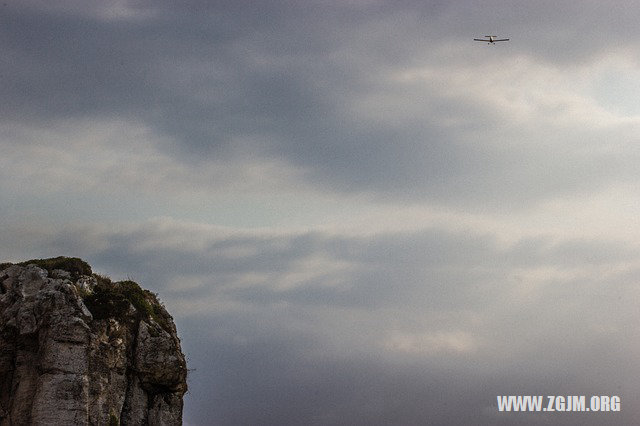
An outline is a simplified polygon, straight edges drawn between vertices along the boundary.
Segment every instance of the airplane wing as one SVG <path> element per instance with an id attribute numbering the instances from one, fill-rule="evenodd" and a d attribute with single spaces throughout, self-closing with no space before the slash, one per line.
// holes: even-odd
<path id="1" fill-rule="evenodd" d="M 494 42 L 503 41 L 509 41 L 509 39 L 497 39 L 493 40 Z"/>
<path id="2" fill-rule="evenodd" d="M 488 42 L 491 40 L 481 39 L 475 39 L 474 37 L 474 41 L 481 41 Z"/>

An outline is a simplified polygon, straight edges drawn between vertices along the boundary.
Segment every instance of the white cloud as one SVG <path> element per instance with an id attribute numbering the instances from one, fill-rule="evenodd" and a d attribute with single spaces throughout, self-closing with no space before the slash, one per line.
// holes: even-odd
<path id="1" fill-rule="evenodd" d="M 440 331 L 433 333 L 406 333 L 396 332 L 391 334 L 383 343 L 384 348 L 393 352 L 408 353 L 406 354 L 429 356 L 433 354 L 452 355 L 468 354 L 474 352 L 477 346 L 476 339 L 468 333 L 463 331 L 445 332 Z"/>

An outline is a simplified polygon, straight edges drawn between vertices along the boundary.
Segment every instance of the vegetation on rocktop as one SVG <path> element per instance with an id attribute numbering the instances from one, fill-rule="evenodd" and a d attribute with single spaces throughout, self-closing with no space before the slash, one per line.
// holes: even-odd
<path id="1" fill-rule="evenodd" d="M 18 263 L 19 266 L 26 266 L 32 263 L 50 273 L 57 269 L 70 272 L 72 280 L 76 281 L 81 276 L 93 276 L 97 283 L 92 290 L 80 289 L 80 294 L 85 304 L 96 320 L 111 318 L 123 320 L 131 305 L 135 308 L 140 318 L 152 319 L 165 330 L 170 332 L 171 317 L 158 300 L 156 295 L 149 291 L 141 288 L 136 282 L 129 280 L 112 282 L 110 278 L 94 273 L 88 263 L 79 258 L 59 256 L 55 258 L 41 259 L 34 259 Z M 14 264 L 7 262 L 0 264 L 0 271 Z"/>
<path id="2" fill-rule="evenodd" d="M 83 296 L 83 301 L 92 314 L 94 318 L 98 320 L 110 318 L 123 319 L 128 311 L 131 304 L 141 317 L 146 319 L 151 318 L 165 330 L 169 332 L 171 318 L 164 308 L 162 307 L 155 294 L 147 290 L 141 288 L 136 282 L 129 280 L 113 282 L 108 278 L 94 273 L 97 283 L 92 292 Z"/>
<path id="3" fill-rule="evenodd" d="M 30 264 L 34 264 L 50 273 L 54 270 L 58 269 L 66 271 L 71 274 L 72 278 L 76 279 L 83 275 L 92 276 L 92 270 L 88 263 L 79 258 L 59 256 L 55 258 L 41 259 L 34 259 L 18 263 L 19 266 L 26 266 Z M 12 263 L 0 263 L 0 269 L 4 269 L 4 268 L 12 265 Z"/>

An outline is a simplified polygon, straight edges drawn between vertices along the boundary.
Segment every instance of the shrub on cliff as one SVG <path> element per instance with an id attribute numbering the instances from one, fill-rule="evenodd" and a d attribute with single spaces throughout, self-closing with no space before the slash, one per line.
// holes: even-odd
<path id="1" fill-rule="evenodd" d="M 81 259 L 81 258 L 60 256 L 59 257 L 44 259 L 34 259 L 18 263 L 19 266 L 25 266 L 30 264 L 34 264 L 39 267 L 46 270 L 49 274 L 54 270 L 58 269 L 66 271 L 70 273 L 72 278 L 76 279 L 83 275 L 92 276 L 92 270 L 89 264 Z M 0 269 L 4 269 L 4 267 L 12 266 L 12 263 L 4 263 L 0 265 Z"/>
<path id="2" fill-rule="evenodd" d="M 129 280 L 114 282 L 105 277 L 94 274 L 97 280 L 97 283 L 92 292 L 83 296 L 83 301 L 92 314 L 95 319 L 99 319 L 113 318 L 122 320 L 128 311 L 131 304 L 142 318 L 151 318 L 165 330 L 170 331 L 169 325 L 171 318 L 164 308 L 163 309 L 155 295 L 149 291 L 141 288 L 136 282 Z"/>

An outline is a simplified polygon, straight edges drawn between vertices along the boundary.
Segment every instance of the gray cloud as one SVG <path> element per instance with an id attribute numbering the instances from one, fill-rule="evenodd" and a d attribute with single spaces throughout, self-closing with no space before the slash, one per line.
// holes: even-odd
<path id="1" fill-rule="evenodd" d="M 3 254 L 16 252 L 13 246 L 33 248 L 40 256 L 81 252 L 98 271 L 110 271 L 117 278 L 131 277 L 159 294 L 176 317 L 193 372 L 186 416 L 187 423 L 202 424 L 215 418 L 216 423 L 413 424 L 427 421 L 442 424 L 459 424 L 476 418 L 480 424 L 542 424 L 559 420 L 543 416 L 496 416 L 495 395 L 514 393 L 617 393 L 629 402 L 616 419 L 635 416 L 632 399 L 638 387 L 628 379 L 636 374 L 637 334 L 630 325 L 636 316 L 634 279 L 639 266 L 635 248 L 624 242 L 568 239 L 524 239 L 504 247 L 490 234 L 454 233 L 435 228 L 418 233 L 392 233 L 370 236 L 338 236 L 320 233 L 231 232 L 218 228 L 157 221 L 117 231 L 94 227 L 35 233 L 30 238 L 19 230 L 3 229 Z M 609 417 L 562 417 L 565 424 L 597 424 Z"/>
<path id="2" fill-rule="evenodd" d="M 561 158 L 542 132 L 527 124 L 496 137 L 489 129 L 505 126 L 488 113 L 482 99 L 449 95 L 459 82 L 450 78 L 451 64 L 466 70 L 482 69 L 497 56 L 483 57 L 469 40 L 483 23 L 497 23 L 515 38 L 499 60 L 509 68 L 521 57 L 538 58 L 560 68 L 573 58 L 581 63 L 593 59 L 609 45 L 598 34 L 605 34 L 623 46 L 632 46 L 630 19 L 635 9 L 616 4 L 601 21 L 601 5 L 580 6 L 582 19 L 575 19 L 577 4 L 519 6 L 458 4 L 407 1 L 398 3 L 374 2 L 364 5 L 334 2 L 297 5 L 281 2 L 248 3 L 244 2 L 192 2 L 180 7 L 160 2 L 124 6 L 114 3 L 43 9 L 32 4 L 4 6 L 2 21 L 4 58 L 2 98 L 4 119 L 35 124 L 80 117 L 118 118 L 142 122 L 173 140 L 173 145 L 164 140 L 160 147 L 187 162 L 230 161 L 249 153 L 265 159 L 278 158 L 304 170 L 307 181 L 320 188 L 343 193 L 369 192 L 385 198 L 471 205 L 516 206 L 524 202 L 602 187 L 619 175 L 620 158 L 584 158 L 570 152 Z M 428 65 L 439 77 L 422 85 L 404 85 L 394 81 L 395 74 Z M 578 126 L 562 130 L 565 145 L 581 139 Z M 510 145 L 513 137 L 533 142 L 523 149 Z M 620 19 L 623 25 L 609 26 L 613 19 Z M 371 117 L 368 111 L 371 107 L 380 112 Z M 591 35 L 582 34 L 588 23 Z"/>
<path id="3" fill-rule="evenodd" d="M 308 349 L 306 341 L 291 336 L 276 338 L 270 337 L 270 343 L 243 344 L 221 337 L 193 348 L 194 352 L 207 351 L 209 355 L 203 367 L 192 374 L 190 402 L 206 408 L 184 419 L 191 424 L 206 424 L 213 422 L 226 425 L 259 423 L 264 424 L 303 424 L 326 425 L 440 424 L 447 425 L 468 424 L 491 425 L 531 424 L 596 425 L 613 421 L 621 423 L 632 422 L 635 410 L 632 406 L 619 413 L 588 414 L 546 413 L 497 413 L 495 396 L 505 394 L 543 394 L 549 390 L 571 394 L 575 392 L 594 393 L 594 387 L 582 381 L 571 368 L 563 373 L 545 374 L 541 369 L 491 375 L 468 371 L 461 372 L 460 367 L 444 368 L 409 361 L 391 363 L 373 359 L 326 359 L 318 349 L 315 356 L 301 356 L 295 351 Z M 188 322 L 188 328 L 203 332 L 201 322 Z M 622 393 L 629 388 L 620 382 L 614 391 Z"/>

